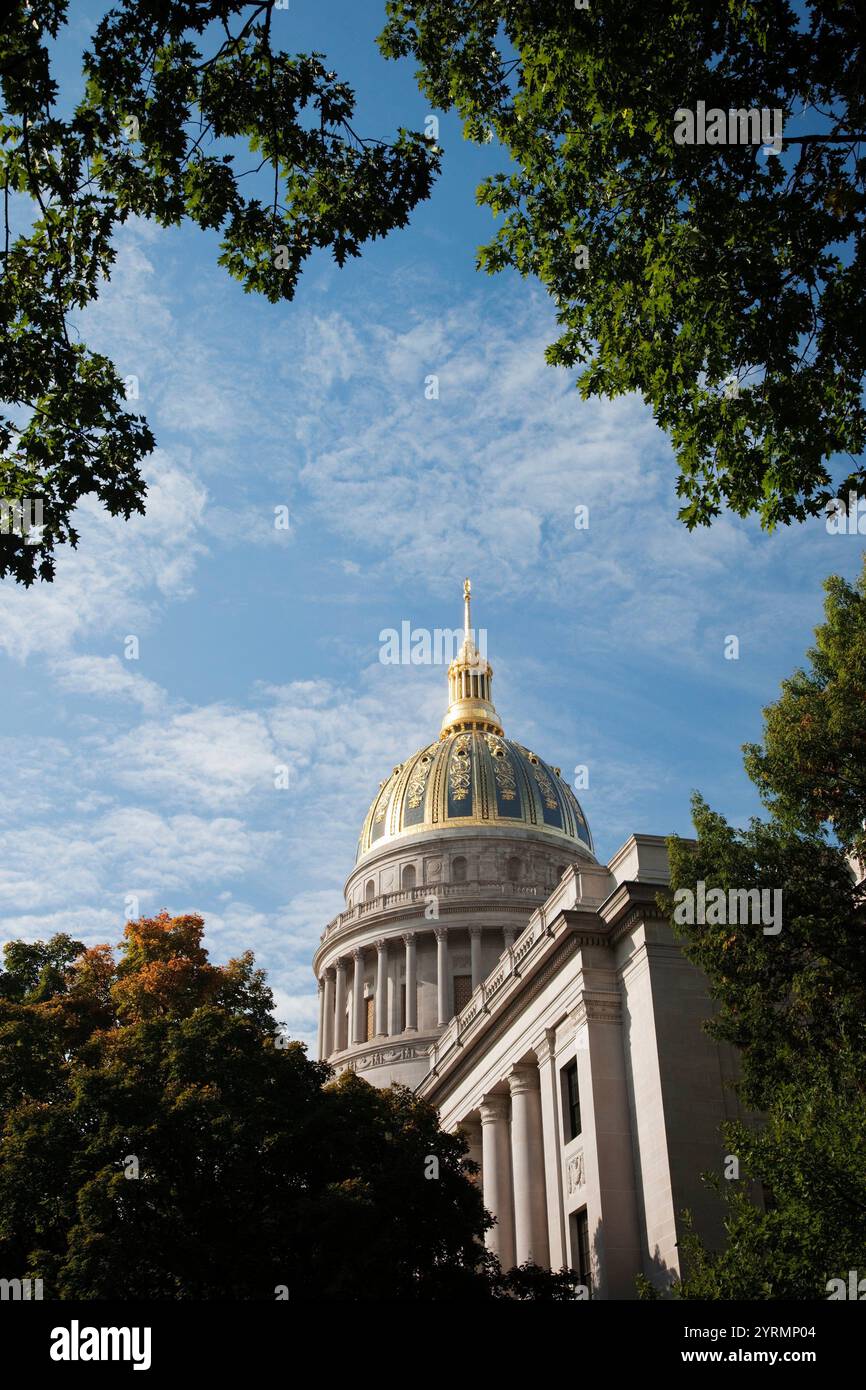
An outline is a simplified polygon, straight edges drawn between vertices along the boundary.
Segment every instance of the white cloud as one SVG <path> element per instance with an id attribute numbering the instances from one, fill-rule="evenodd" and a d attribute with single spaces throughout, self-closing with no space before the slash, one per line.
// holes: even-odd
<path id="1" fill-rule="evenodd" d="M 380 626 L 399 625 L 419 601 L 441 600 L 441 626 L 457 624 L 462 575 L 472 574 L 481 624 L 496 599 L 525 635 L 524 650 L 491 634 L 498 703 L 511 731 L 554 761 L 591 763 L 592 789 L 582 797 L 595 835 L 617 844 L 633 829 L 663 832 L 653 808 L 685 774 L 644 743 L 643 725 L 602 729 L 583 717 L 589 694 L 597 713 L 613 680 L 632 681 L 631 661 L 645 663 L 631 704 L 664 719 L 648 669 L 719 680 L 717 631 L 741 632 L 745 654 L 773 646 L 798 613 L 819 545 L 830 569 L 843 551 L 813 529 L 769 539 L 727 517 L 695 536 L 677 523 L 671 451 L 639 400 L 581 402 L 568 375 L 545 365 L 543 352 L 553 332 L 551 307 L 541 296 L 501 289 L 427 308 L 418 274 L 404 275 L 407 297 L 383 309 L 363 300 L 324 315 L 298 305 L 225 311 L 237 289 L 205 265 L 193 286 L 172 279 L 153 228 L 136 226 L 124 242 L 112 284 L 84 325 L 86 339 L 140 379 L 139 403 L 165 447 L 148 462 L 148 513 L 127 523 L 83 504 L 80 549 L 61 555 L 56 584 L 28 591 L 0 585 L 0 647 L 14 663 L 29 663 L 52 733 L 25 746 L 11 739 L 0 836 L 0 885 L 7 932 L 42 936 L 60 928 L 94 941 L 118 939 L 127 895 L 137 895 L 142 913 L 202 909 L 214 960 L 250 947 L 265 966 L 291 1033 L 312 1037 L 317 1009 L 310 960 L 324 924 L 337 912 L 363 817 L 382 777 L 437 732 L 446 697 L 443 669 L 384 667 L 371 660 Z M 181 670 L 163 660 L 158 684 L 120 657 L 125 635 L 169 636 L 161 651 L 184 662 L 183 637 L 211 620 L 217 603 L 267 630 L 273 648 L 260 669 L 233 671 L 199 652 Z M 295 596 L 347 609 L 359 622 L 320 623 L 296 660 L 303 617 L 286 609 Z M 193 622 L 168 631 L 171 606 L 189 602 Z M 273 506 L 290 506 L 292 532 L 275 531 Z M 440 400 L 424 400 L 424 377 L 439 375 Z M 745 656 L 736 676 L 765 693 Z M 573 527 L 578 503 L 590 506 L 590 530 Z M 289 789 L 274 788 L 275 767 L 286 763 Z M 82 714 L 72 695 L 102 702 Z M 548 624 L 547 645 L 534 625 L 539 612 Z M 291 646 L 282 665 L 276 632 Z M 684 738 L 704 736 L 684 718 Z"/>
<path id="2" fill-rule="evenodd" d="M 86 656 L 69 656 L 53 663 L 52 672 L 62 689 L 106 699 L 126 699 L 139 703 L 145 711 L 152 712 L 159 708 L 165 700 L 165 694 L 157 684 L 138 673 L 116 655 L 108 657 Z"/>
<path id="3" fill-rule="evenodd" d="M 77 549 L 59 552 L 55 582 L 26 590 L 7 581 L 0 585 L 0 651 L 23 663 L 39 653 L 58 659 L 70 652 L 75 643 L 111 635 L 119 644 L 127 633 L 139 634 L 150 626 L 162 602 L 190 595 L 194 568 L 206 550 L 196 536 L 206 499 L 204 488 L 172 466 L 162 455 L 153 455 L 148 468 L 147 515 L 125 520 L 108 516 L 91 498 L 82 502 L 76 523 L 82 535 Z"/>
<path id="4" fill-rule="evenodd" d="M 137 794 L 164 798 L 172 804 L 200 804 L 214 809 L 234 804 L 249 796 L 274 792 L 275 769 L 280 760 L 265 723 L 260 714 L 219 706 L 204 706 L 171 714 L 162 721 L 148 720 L 100 749 L 106 766 L 113 765 L 115 782 Z"/>
<path id="5" fill-rule="evenodd" d="M 114 880 L 118 894 L 188 893 L 205 885 L 222 884 L 255 872 L 266 860 L 278 839 L 277 832 L 255 830 L 237 817 L 202 817 L 188 813 L 164 816 L 154 810 L 125 805 L 110 812 L 95 827 L 100 851 L 111 865 L 116 865 Z"/>

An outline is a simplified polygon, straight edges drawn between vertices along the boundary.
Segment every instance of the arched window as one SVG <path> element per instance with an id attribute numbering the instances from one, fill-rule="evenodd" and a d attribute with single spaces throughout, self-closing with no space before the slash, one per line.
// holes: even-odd
<path id="1" fill-rule="evenodd" d="M 375 885 L 373 879 L 367 881 L 365 889 L 365 901 L 370 902 L 375 898 Z"/>
<path id="2" fill-rule="evenodd" d="M 402 887 L 404 890 L 416 887 L 416 870 L 414 865 L 408 864 L 403 867 L 402 872 Z"/>
<path id="3" fill-rule="evenodd" d="M 515 856 L 510 856 L 507 862 L 507 877 L 510 882 L 519 882 L 521 875 L 521 862 L 519 858 Z"/>
<path id="4" fill-rule="evenodd" d="M 467 862 L 464 856 L 458 856 L 452 862 L 452 881 L 455 883 L 465 883 L 467 875 Z"/>

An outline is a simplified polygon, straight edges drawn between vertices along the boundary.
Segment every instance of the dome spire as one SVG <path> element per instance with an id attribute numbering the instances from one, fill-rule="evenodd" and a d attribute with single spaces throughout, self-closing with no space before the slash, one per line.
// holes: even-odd
<path id="1" fill-rule="evenodd" d="M 471 580 L 466 578 L 463 585 L 464 607 L 464 636 L 460 651 L 448 668 L 449 704 L 440 733 L 440 738 L 457 731 L 473 729 L 503 735 L 502 725 L 491 699 L 492 668 L 477 646 L 471 623 Z"/>

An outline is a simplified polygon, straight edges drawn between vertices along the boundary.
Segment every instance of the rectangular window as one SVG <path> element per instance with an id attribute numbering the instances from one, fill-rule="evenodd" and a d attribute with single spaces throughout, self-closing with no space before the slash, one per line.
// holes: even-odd
<path id="1" fill-rule="evenodd" d="M 572 1254 L 572 1266 L 578 1274 L 580 1283 L 586 1286 L 591 1292 L 592 1288 L 587 1210 L 584 1206 L 579 1212 L 571 1214 L 570 1219 Z"/>
<path id="2" fill-rule="evenodd" d="M 457 1014 L 469 1003 L 472 992 L 471 975 L 454 975 L 454 1013 Z"/>
<path id="3" fill-rule="evenodd" d="M 563 1126 L 566 1143 L 581 1135 L 582 1129 L 578 1080 L 577 1061 L 575 1060 L 562 1069 L 561 1075 L 562 1081 Z"/>

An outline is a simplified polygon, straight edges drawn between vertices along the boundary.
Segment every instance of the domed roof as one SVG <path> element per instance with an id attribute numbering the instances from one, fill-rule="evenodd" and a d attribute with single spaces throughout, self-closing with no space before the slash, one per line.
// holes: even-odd
<path id="1" fill-rule="evenodd" d="M 364 821 L 355 862 L 399 838 L 442 831 L 486 827 L 530 829 L 592 855 L 591 834 L 579 803 L 560 772 L 521 744 L 506 738 L 491 698 L 492 668 L 477 649 L 470 621 L 470 587 L 468 579 L 464 586 L 465 620 L 463 645 L 448 671 L 450 702 L 438 740 L 422 748 L 397 767 L 381 786 Z"/>
<path id="2" fill-rule="evenodd" d="M 579 803 L 560 773 L 524 746 L 497 733 L 467 730 L 450 733 L 421 749 L 393 771 L 376 796 L 365 819 L 359 843 L 357 860 L 397 838 L 447 829 L 462 829 L 482 827 L 528 828 L 559 839 L 592 854 L 591 834 Z"/>

